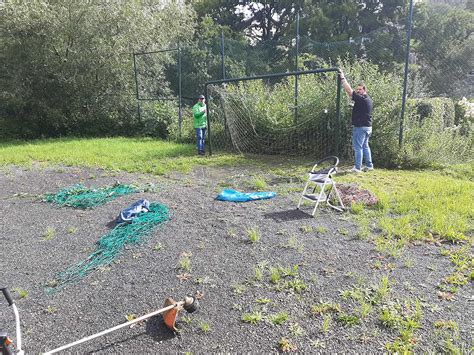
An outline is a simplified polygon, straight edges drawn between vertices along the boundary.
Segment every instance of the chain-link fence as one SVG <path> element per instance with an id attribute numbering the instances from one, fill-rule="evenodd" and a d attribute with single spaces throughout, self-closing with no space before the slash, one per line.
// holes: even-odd
<path id="1" fill-rule="evenodd" d="M 432 159 L 438 159 L 444 155 L 447 161 L 455 149 L 457 155 L 472 154 L 472 140 L 470 132 L 469 103 L 464 110 L 457 103 L 464 96 L 471 97 L 473 90 L 473 45 L 472 26 L 468 12 L 450 7 L 429 4 L 416 7 L 411 22 L 412 28 L 409 47 L 407 42 L 408 26 L 408 14 L 396 23 L 343 41 L 321 42 L 296 32 L 279 43 L 246 44 L 241 41 L 223 37 L 205 40 L 198 44 L 188 45 L 173 53 L 174 57 L 163 74 L 167 81 L 166 96 L 174 100 L 173 110 L 180 113 L 174 136 L 191 141 L 193 137 L 190 107 L 204 90 L 205 83 L 216 80 L 247 77 L 342 66 L 352 87 L 363 81 L 374 101 L 374 143 L 375 157 L 386 162 L 414 159 L 421 148 Z M 215 120 L 211 139 L 215 149 L 235 149 L 239 151 L 285 154 L 315 153 L 309 146 L 322 153 L 338 151 L 342 156 L 351 154 L 350 141 L 350 100 L 342 91 L 341 120 L 335 124 L 336 76 L 324 74 L 318 77 L 284 76 L 256 80 L 253 84 L 234 83 L 210 86 L 209 97 L 210 120 Z M 402 112 L 405 74 L 407 99 L 406 112 Z"/>

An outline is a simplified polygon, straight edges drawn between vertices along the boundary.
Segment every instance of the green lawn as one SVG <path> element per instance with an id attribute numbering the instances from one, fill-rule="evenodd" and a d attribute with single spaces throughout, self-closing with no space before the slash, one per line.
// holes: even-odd
<path id="1" fill-rule="evenodd" d="M 97 167 L 106 169 L 121 170 L 131 172 L 140 172 L 156 174 L 161 174 L 174 170 L 185 172 L 198 165 L 228 165 L 246 161 L 243 156 L 235 155 L 222 155 L 202 158 L 196 155 L 195 146 L 188 144 L 182 144 L 146 138 L 97 138 L 93 139 L 56 139 L 38 140 L 25 142 L 21 141 L 0 142 L 0 165 L 29 165 L 36 161 L 46 165 L 53 165 L 57 164 L 69 166 Z"/>

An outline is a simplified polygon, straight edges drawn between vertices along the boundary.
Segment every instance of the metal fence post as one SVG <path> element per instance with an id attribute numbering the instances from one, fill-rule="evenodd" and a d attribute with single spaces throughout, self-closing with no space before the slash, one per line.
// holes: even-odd
<path id="1" fill-rule="evenodd" d="M 339 155 L 339 150 L 341 139 L 341 126 L 342 128 L 341 119 L 341 112 L 340 108 L 341 104 L 340 105 L 341 97 L 341 86 L 342 88 L 340 75 L 338 72 L 337 77 L 337 84 L 336 105 L 336 144 L 335 155 Z"/>
<path id="2" fill-rule="evenodd" d="M 295 67 L 295 71 L 298 72 L 299 70 L 298 66 L 299 46 L 299 41 L 300 37 L 299 32 L 299 13 L 297 13 L 296 24 L 296 46 Z M 298 118 L 298 75 L 296 75 L 295 78 L 295 83 L 294 104 L 294 121 L 296 125 Z"/>
<path id="3" fill-rule="evenodd" d="M 403 144 L 404 117 L 405 108 L 406 104 L 407 90 L 408 72 L 409 56 L 410 49 L 411 31 L 412 26 L 413 8 L 413 0 L 410 0 L 409 14 L 408 25 L 406 40 L 407 40 L 406 49 L 405 65 L 404 72 L 404 80 L 403 87 L 402 102 L 400 122 L 399 139 L 399 146 L 401 147 Z"/>
<path id="4" fill-rule="evenodd" d="M 221 31 L 221 56 L 222 74 L 222 79 L 224 79 L 226 78 L 225 67 L 225 56 L 224 39 L 224 33 L 225 32 Z"/>
<path id="5" fill-rule="evenodd" d="M 179 133 L 179 137 L 181 140 L 182 136 L 182 80 L 181 82 L 182 77 L 181 68 L 182 70 L 181 63 L 181 49 L 179 41 L 178 43 L 178 88 L 179 102 L 178 115 Z"/>
<path id="6" fill-rule="evenodd" d="M 135 78 L 136 92 L 137 105 L 138 117 L 139 122 L 141 122 L 140 102 L 139 95 L 139 91 L 137 74 L 136 57 L 136 53 L 133 53 L 134 74 Z"/>

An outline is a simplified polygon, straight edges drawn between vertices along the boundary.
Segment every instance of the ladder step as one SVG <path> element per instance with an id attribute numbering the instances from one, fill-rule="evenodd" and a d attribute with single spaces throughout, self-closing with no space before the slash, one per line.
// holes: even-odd
<path id="1" fill-rule="evenodd" d="M 317 195 L 309 195 L 305 194 L 304 196 L 303 194 L 303 198 L 308 199 L 306 200 L 314 201 L 314 202 L 318 201 L 319 194 Z M 325 196 L 322 197 L 324 198 L 319 201 L 321 202 L 325 201 Z"/>

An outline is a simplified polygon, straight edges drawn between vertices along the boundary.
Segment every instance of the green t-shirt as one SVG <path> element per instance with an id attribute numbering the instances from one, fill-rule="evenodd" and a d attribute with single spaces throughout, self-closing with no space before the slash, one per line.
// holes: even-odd
<path id="1" fill-rule="evenodd" d="M 194 118 L 194 128 L 203 128 L 207 127 L 207 119 L 206 106 L 205 104 L 201 102 L 197 102 L 193 107 L 192 109 Z"/>

